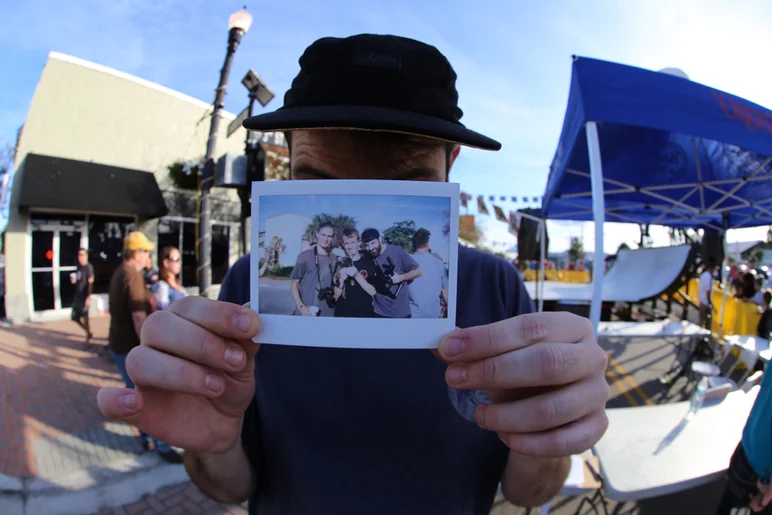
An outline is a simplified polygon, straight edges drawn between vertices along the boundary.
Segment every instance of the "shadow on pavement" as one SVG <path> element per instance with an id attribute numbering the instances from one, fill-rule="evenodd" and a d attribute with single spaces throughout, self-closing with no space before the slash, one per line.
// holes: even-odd
<path id="1" fill-rule="evenodd" d="M 113 362 L 106 353 L 105 340 L 110 318 L 98 317 L 92 320 L 92 331 L 97 336 L 87 348 L 81 329 L 70 321 L 46 322 L 0 328 L 0 392 L 5 392 L 0 430 L 3 458 L 0 462 L 0 473 L 11 476 L 48 478 L 64 473 L 143 452 L 134 427 L 108 422 L 99 411 L 96 404 L 96 392 L 103 386 L 122 386 L 122 382 Z"/>

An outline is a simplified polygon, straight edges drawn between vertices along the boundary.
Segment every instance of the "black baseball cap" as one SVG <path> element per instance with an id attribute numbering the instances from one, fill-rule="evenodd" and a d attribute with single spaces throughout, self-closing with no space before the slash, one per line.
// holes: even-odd
<path id="1" fill-rule="evenodd" d="M 372 228 L 368 228 L 363 231 L 362 236 L 362 242 L 365 243 L 380 238 L 380 234 L 376 229 Z"/>
<path id="2" fill-rule="evenodd" d="M 460 121 L 463 113 L 458 106 L 458 93 L 455 85 L 457 76 L 447 59 L 437 48 L 415 40 L 391 35 L 361 34 L 345 38 L 322 38 L 311 44 L 299 59 L 300 70 L 284 98 L 284 105 L 276 111 L 251 117 L 242 123 L 245 128 L 261 132 L 336 129 L 394 132 L 426 137 L 487 150 L 500 150 L 499 142 L 466 128 Z"/>

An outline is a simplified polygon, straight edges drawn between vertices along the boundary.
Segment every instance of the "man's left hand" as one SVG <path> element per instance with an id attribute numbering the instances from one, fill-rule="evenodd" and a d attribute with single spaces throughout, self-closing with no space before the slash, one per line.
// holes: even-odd
<path id="1" fill-rule="evenodd" d="M 608 356 L 595 341 L 593 327 L 587 319 L 565 312 L 527 314 L 484 326 L 455 330 L 441 341 L 437 353 L 449 366 L 446 372 L 446 381 L 453 388 L 459 390 L 485 390 L 491 404 L 477 406 L 476 421 L 481 427 L 498 433 L 500 439 L 515 453 L 537 457 L 561 457 L 580 453 L 592 447 L 604 434 L 609 423 L 604 410 L 609 391 L 605 376 Z"/>
<path id="2" fill-rule="evenodd" d="M 90 309 L 90 296 L 85 298 L 84 307 L 88 309 L 89 307 Z"/>
<path id="3" fill-rule="evenodd" d="M 399 274 L 394 274 L 391 278 L 393 284 L 398 284 L 404 281 L 404 276 Z"/>

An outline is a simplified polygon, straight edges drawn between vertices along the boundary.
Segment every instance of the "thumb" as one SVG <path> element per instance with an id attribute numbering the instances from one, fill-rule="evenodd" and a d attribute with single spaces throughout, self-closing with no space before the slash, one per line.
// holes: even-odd
<path id="1" fill-rule="evenodd" d="M 100 389 L 97 393 L 97 404 L 100 411 L 105 417 L 115 420 L 122 421 L 135 425 L 139 422 L 140 415 L 144 402 L 141 394 L 138 390 L 123 388 L 106 387 Z"/>
<path id="2" fill-rule="evenodd" d="M 450 364 L 457 361 L 452 360 L 448 358 L 445 354 L 447 351 L 447 341 L 449 337 L 454 336 L 455 331 L 459 330 L 458 326 L 454 331 L 443 336 L 439 343 L 437 348 L 431 350 L 432 353 L 440 360 L 449 365 Z"/>
<path id="3" fill-rule="evenodd" d="M 244 346 L 247 352 L 247 356 L 248 360 L 254 358 L 260 347 L 260 344 L 251 340 L 249 340 Z M 243 307 L 251 309 L 251 302 L 246 302 L 248 303 L 243 304 Z M 260 325 L 262 327 L 262 321 Z M 259 319 L 259 313 L 258 316 Z"/>

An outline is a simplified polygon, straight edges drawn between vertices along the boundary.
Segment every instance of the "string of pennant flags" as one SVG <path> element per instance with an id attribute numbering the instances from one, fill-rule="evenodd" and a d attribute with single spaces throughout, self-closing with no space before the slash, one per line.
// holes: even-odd
<path id="1" fill-rule="evenodd" d="M 528 204 L 541 204 L 542 197 L 538 196 L 517 196 L 495 195 L 478 195 L 477 198 L 479 202 L 482 198 L 483 203 L 486 197 L 489 202 L 504 202 Z M 474 196 L 465 192 L 461 192 L 461 202 L 463 207 L 467 207 L 467 202 L 473 198 Z"/>
<path id="2" fill-rule="evenodd" d="M 516 210 L 509 210 L 509 216 L 505 214 L 504 209 L 495 203 L 497 200 L 502 203 L 510 202 L 533 208 L 541 205 L 541 197 L 533 196 L 520 196 L 488 195 L 488 199 L 493 209 L 494 215 L 497 220 L 508 224 L 509 228 L 509 233 L 515 236 L 518 236 L 521 221 L 524 215 Z M 476 200 L 478 213 L 484 215 L 491 216 L 485 200 L 485 195 L 477 195 Z M 465 192 L 460 192 L 460 206 L 469 209 L 469 202 L 475 197 Z"/>

